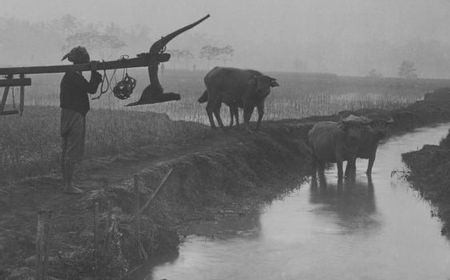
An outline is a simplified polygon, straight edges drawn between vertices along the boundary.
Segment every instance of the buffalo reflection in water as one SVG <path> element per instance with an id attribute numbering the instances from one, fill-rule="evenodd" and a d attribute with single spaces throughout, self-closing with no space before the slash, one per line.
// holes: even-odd
<path id="1" fill-rule="evenodd" d="M 323 207 L 318 208 L 317 214 L 330 216 L 335 222 L 345 233 L 359 231 L 369 233 L 379 228 L 380 224 L 379 218 L 376 209 L 376 203 L 373 183 L 370 176 L 366 182 L 357 181 L 354 177 L 344 182 L 340 182 L 337 184 L 327 184 L 325 177 L 321 177 L 318 183 L 315 179 L 311 180 L 310 198 L 309 200 L 311 204 L 319 204 Z"/>

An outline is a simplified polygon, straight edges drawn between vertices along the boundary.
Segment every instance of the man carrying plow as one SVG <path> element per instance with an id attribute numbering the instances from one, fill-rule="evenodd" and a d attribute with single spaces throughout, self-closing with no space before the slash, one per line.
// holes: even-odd
<path id="1" fill-rule="evenodd" d="M 84 78 L 81 72 L 70 71 L 65 73 L 62 79 L 60 86 L 61 127 L 62 147 L 61 165 L 63 182 L 63 192 L 70 194 L 78 194 L 83 192 L 82 190 L 73 185 L 73 176 L 75 167 L 83 158 L 85 142 L 86 122 L 86 115 L 90 108 L 88 93 L 94 94 L 102 80 L 102 76 L 96 70 L 95 63 L 91 72 L 91 77 L 89 82 Z M 66 59 L 75 64 L 90 63 L 90 58 L 88 52 L 84 47 L 80 46 L 72 49 L 69 53 L 64 56 L 62 60 Z"/>

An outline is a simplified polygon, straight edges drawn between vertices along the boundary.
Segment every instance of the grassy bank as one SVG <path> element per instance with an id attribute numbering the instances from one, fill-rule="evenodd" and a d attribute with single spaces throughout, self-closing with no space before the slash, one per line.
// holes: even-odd
<path id="1" fill-rule="evenodd" d="M 403 160 L 410 170 L 406 177 L 425 200 L 430 201 L 435 208 L 433 214 L 439 217 L 443 221 L 442 233 L 450 238 L 450 172 L 450 132 L 446 138 L 442 139 L 439 145 L 426 145 L 420 150 L 407 153 L 402 155 Z"/>

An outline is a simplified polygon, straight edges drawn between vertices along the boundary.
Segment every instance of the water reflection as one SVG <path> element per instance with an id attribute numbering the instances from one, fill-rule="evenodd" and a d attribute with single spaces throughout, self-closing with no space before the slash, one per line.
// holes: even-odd
<path id="1" fill-rule="evenodd" d="M 376 212 L 376 204 L 373 180 L 369 176 L 365 182 L 359 177 L 357 181 L 354 177 L 342 182 L 335 184 L 328 184 L 324 178 L 318 182 L 313 179 L 311 180 L 309 198 L 310 204 L 318 204 L 322 206 L 315 210 L 318 214 L 326 215 L 331 213 L 336 215 L 334 222 L 344 229 L 350 232 L 361 230 L 373 233 L 376 228 L 381 225 Z"/>

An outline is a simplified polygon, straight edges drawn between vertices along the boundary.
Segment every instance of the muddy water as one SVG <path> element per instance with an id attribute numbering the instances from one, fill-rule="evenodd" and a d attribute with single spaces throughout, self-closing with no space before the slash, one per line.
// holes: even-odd
<path id="1" fill-rule="evenodd" d="M 313 187 L 308 183 L 303 184 L 295 191 L 265 207 L 258 218 L 249 221 L 246 227 L 240 227 L 232 237 L 219 239 L 206 237 L 190 236 L 181 247 L 179 257 L 173 261 L 157 266 L 146 279 L 271 279 L 450 279 L 450 244 L 440 233 L 440 222 L 430 214 L 431 207 L 398 176 L 391 177 L 392 170 L 402 170 L 401 153 L 417 149 L 424 144 L 437 144 L 442 137 L 446 135 L 449 125 L 445 124 L 432 128 L 421 129 L 407 135 L 391 139 L 379 148 L 371 182 L 368 181 L 364 172 L 367 162 L 363 160 L 358 160 L 356 183 L 337 186 L 336 170 L 332 168 L 326 172 L 327 186 Z"/>

